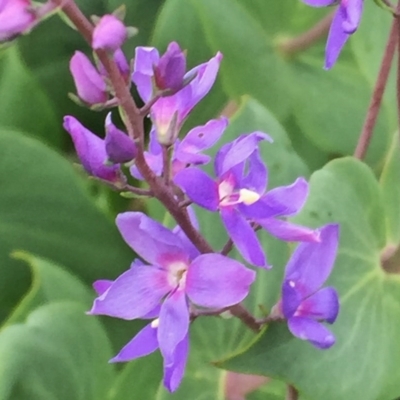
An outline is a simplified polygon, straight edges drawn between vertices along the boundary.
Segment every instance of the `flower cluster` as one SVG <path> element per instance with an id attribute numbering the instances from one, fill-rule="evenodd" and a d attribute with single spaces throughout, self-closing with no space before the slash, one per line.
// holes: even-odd
<path id="1" fill-rule="evenodd" d="M 71 136 L 82 165 L 89 174 L 119 190 L 129 190 L 135 193 L 141 189 L 127 183 L 133 178 L 147 182 L 149 188 L 148 195 L 158 197 L 179 223 L 173 231 L 140 212 L 126 212 L 118 215 L 116 222 L 122 237 L 140 258 L 135 260 L 130 268 L 114 281 L 102 280 L 95 282 L 94 287 L 98 294 L 90 313 L 125 319 L 146 319 L 150 322 L 113 358 L 113 362 L 127 361 L 144 356 L 159 349 L 164 359 L 164 385 L 171 391 L 176 390 L 183 376 L 189 348 L 189 327 L 192 319 L 204 313 L 218 314 L 238 306 L 248 295 L 257 273 L 249 267 L 271 268 L 257 232 L 262 228 L 280 240 L 300 242 L 287 266 L 280 299 L 271 313 L 286 321 L 292 334 L 320 348 L 327 348 L 334 344 L 334 337 L 321 322 L 333 323 L 339 311 L 337 292 L 332 288 L 320 289 L 331 271 L 335 260 L 338 242 L 338 227 L 332 224 L 315 230 L 286 220 L 301 210 L 308 196 L 308 182 L 300 177 L 290 185 L 267 189 L 268 170 L 261 157 L 260 146 L 273 142 L 269 135 L 258 131 L 244 134 L 220 147 L 213 161 L 215 177 L 211 177 L 200 168 L 213 160 L 205 152 L 218 142 L 229 122 L 225 117 L 210 120 L 204 125 L 193 128 L 183 138 L 179 138 L 184 121 L 195 106 L 210 90 L 216 78 L 222 56 L 220 52 L 206 62 L 186 72 L 186 56 L 177 43 L 172 43 L 161 57 L 155 48 L 141 47 L 136 49 L 133 72 L 127 86 L 133 83 L 145 104 L 142 109 L 151 119 L 150 139 L 146 148 L 142 135 L 132 131 L 128 134 L 114 125 L 108 113 L 105 124 L 106 137 L 102 139 L 87 129 L 72 116 L 65 116 L 64 126 Z M 76 52 L 71 61 L 71 69 L 80 100 L 90 106 L 101 104 L 106 108 L 114 106 L 107 75 L 100 66 L 94 67 L 86 56 Z M 214 250 L 201 235 L 191 203 L 220 215 L 231 244 L 221 251 Z M 124 36 L 119 21 L 103 17 L 95 29 L 92 47 L 106 49 L 117 65 L 121 65 L 116 57 L 126 60 L 119 52 Z M 244 261 L 238 261 L 227 256 L 232 245 L 236 247 Z M 112 44 L 108 42 L 108 32 L 118 31 Z M 121 75 L 126 77 L 126 69 L 120 68 Z"/>

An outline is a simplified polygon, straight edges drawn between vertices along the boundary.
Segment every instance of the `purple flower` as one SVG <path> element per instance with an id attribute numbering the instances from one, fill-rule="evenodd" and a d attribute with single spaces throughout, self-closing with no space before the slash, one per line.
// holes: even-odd
<path id="1" fill-rule="evenodd" d="M 221 119 L 210 120 L 207 124 L 193 128 L 180 142 L 179 138 L 174 144 L 172 159 L 172 176 L 174 176 L 183 169 L 191 165 L 203 165 L 208 163 L 211 159 L 209 155 L 202 154 L 203 151 L 210 148 L 219 140 L 228 124 L 228 120 L 224 117 L 219 118 Z M 145 152 L 145 157 L 148 164 L 155 174 L 159 176 L 163 173 L 162 147 L 157 140 L 154 128 L 150 134 L 149 152 Z M 143 179 L 136 166 L 132 166 L 130 170 L 131 174 L 137 179 Z"/>
<path id="2" fill-rule="evenodd" d="M 113 361 L 123 361 L 140 356 L 143 351 L 147 354 L 159 347 L 164 359 L 165 378 L 172 390 L 176 389 L 182 376 L 188 350 L 187 341 L 190 318 L 189 307 L 197 306 L 214 309 L 218 309 L 231 306 L 240 302 L 247 296 L 251 284 L 255 278 L 255 273 L 237 262 L 219 254 L 199 254 L 181 233 L 171 231 L 140 212 L 127 212 L 117 216 L 117 225 L 124 239 L 140 257 L 147 261 L 149 265 L 136 264 L 117 278 L 95 301 L 90 313 L 110 316 L 129 320 L 146 317 L 161 304 L 157 325 L 148 326 L 141 332 L 149 346 L 147 350 L 139 348 L 135 349 L 136 343 L 141 343 L 137 337 L 133 339 L 133 345 L 128 344 Z"/>
<path id="3" fill-rule="evenodd" d="M 332 346 L 335 342 L 335 337 L 320 321 L 325 321 L 331 324 L 335 321 L 339 310 L 339 302 L 336 290 L 332 287 L 320 288 L 332 271 L 337 253 L 339 228 L 337 224 L 330 224 L 320 229 L 320 243 L 301 243 L 294 252 L 286 267 L 284 281 L 282 287 L 282 298 L 279 307 L 287 320 L 289 329 L 293 335 L 303 340 L 308 340 L 316 347 L 324 349 Z"/>
<path id="4" fill-rule="evenodd" d="M 129 83 L 130 77 L 130 67 L 128 62 L 122 50 L 121 49 L 117 49 L 114 53 L 113 58 L 119 70 L 125 81 Z M 108 74 L 106 70 L 100 61 L 98 61 L 98 69 L 101 75 L 107 78 L 108 78 Z"/>
<path id="5" fill-rule="evenodd" d="M 194 107 L 210 90 L 215 80 L 223 54 L 219 53 L 207 62 L 196 67 L 188 72 L 184 76 L 184 80 L 190 80 L 190 82 L 180 90 L 174 94 L 170 96 L 160 98 L 151 108 L 150 114 L 155 130 L 157 139 L 161 144 L 170 145 L 176 140 L 180 129 L 185 119 Z M 144 102 L 149 102 L 154 95 L 153 85 L 154 75 L 154 65 L 158 65 L 159 59 L 159 53 L 155 48 L 141 47 L 137 47 L 136 52 L 134 70 L 132 77 L 133 81 L 136 85 L 139 93 Z"/>
<path id="6" fill-rule="evenodd" d="M 335 63 L 343 47 L 350 35 L 356 31 L 360 22 L 363 8 L 363 0 L 303 0 L 303 2 L 311 6 L 318 7 L 322 7 L 340 4 L 332 22 L 327 42 L 326 49 L 325 68 L 330 69 Z"/>
<path id="7" fill-rule="evenodd" d="M 219 211 L 225 227 L 234 244 L 246 260 L 256 266 L 267 267 L 266 257 L 252 225 L 256 223 L 277 237 L 284 240 L 318 240 L 318 234 L 314 231 L 276 218 L 293 215 L 301 209 L 308 195 L 308 183 L 302 178 L 297 179 L 292 185 L 273 189 L 267 193 L 267 169 L 260 158 L 258 147 L 259 141 L 264 140 L 272 141 L 269 136 L 259 131 L 248 135 L 243 135 L 234 141 L 222 147 L 218 152 L 215 159 L 215 173 L 218 179 L 214 180 L 201 170 L 193 167 L 182 170 L 175 176 L 174 181 L 186 194 L 195 203 L 211 211 Z"/>
<path id="8" fill-rule="evenodd" d="M 29 29 L 32 28 L 36 21 L 36 17 L 31 8 L 32 5 L 30 0 L 0 0 L 0 41 L 6 41 L 11 39 Z"/>
<path id="9" fill-rule="evenodd" d="M 102 77 L 90 61 L 86 55 L 81 52 L 76 51 L 70 61 L 70 71 L 73 77 L 79 98 L 84 102 L 90 105 L 105 103 L 108 97 L 106 84 Z"/>
<path id="10" fill-rule="evenodd" d="M 160 90 L 166 90 L 168 89 L 174 91 L 181 89 L 184 83 L 184 77 L 186 70 L 186 57 L 176 42 L 171 42 L 163 56 L 160 57 L 157 63 L 153 66 L 155 83 L 156 87 Z"/>
<path id="11" fill-rule="evenodd" d="M 112 122 L 111 117 L 111 113 L 109 113 L 106 118 L 106 122 L 105 127 L 106 127 L 105 148 L 108 157 L 108 161 L 115 164 L 124 163 L 131 161 L 135 158 L 137 153 L 137 149 L 135 144 L 133 140 L 129 137 L 122 131 L 117 128 Z"/>
<path id="12" fill-rule="evenodd" d="M 109 166 L 105 165 L 107 159 L 107 155 L 104 140 L 100 138 L 83 126 L 78 120 L 71 116 L 65 116 L 63 125 L 66 130 L 71 136 L 78 156 L 85 170 L 91 175 L 114 184 L 125 184 L 125 179 L 118 165 Z"/>
<path id="13" fill-rule="evenodd" d="M 123 22 L 113 15 L 104 15 L 99 21 L 94 29 L 92 39 L 92 48 L 96 50 L 101 49 L 113 52 L 120 48 L 127 37 L 127 30 Z"/>

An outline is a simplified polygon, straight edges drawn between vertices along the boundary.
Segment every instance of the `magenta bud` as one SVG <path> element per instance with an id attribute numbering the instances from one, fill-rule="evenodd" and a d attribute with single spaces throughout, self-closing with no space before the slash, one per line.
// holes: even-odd
<path id="1" fill-rule="evenodd" d="M 117 49 L 114 54 L 113 58 L 119 70 L 125 81 L 125 82 L 129 82 L 131 73 L 129 64 L 122 50 L 121 49 Z M 105 77 L 108 77 L 108 74 L 102 63 L 99 60 L 98 65 L 99 73 Z"/>
<path id="2" fill-rule="evenodd" d="M 168 47 L 167 50 L 160 59 L 157 66 L 154 67 L 154 77 L 157 88 L 161 90 L 168 90 L 177 91 L 183 87 L 184 77 L 186 70 L 186 57 L 176 42 L 171 42 Z"/>
<path id="3" fill-rule="evenodd" d="M 81 52 L 76 51 L 70 61 L 70 71 L 73 77 L 77 92 L 80 99 L 84 102 L 90 105 L 105 103 L 108 99 L 106 83 L 104 81 L 102 77 L 90 61 L 86 55 Z"/>
<path id="4" fill-rule="evenodd" d="M 125 177 L 121 174 L 120 166 L 110 166 L 104 165 L 107 157 L 104 140 L 100 138 L 86 128 L 75 118 L 71 116 L 65 116 L 63 125 L 66 130 L 71 136 L 78 156 L 84 168 L 90 175 L 115 184 L 125 182 Z"/>
<path id="5" fill-rule="evenodd" d="M 115 164 L 124 163 L 131 161 L 135 158 L 137 153 L 137 149 L 135 144 L 133 140 L 122 131 L 117 128 L 112 122 L 111 117 L 111 113 L 109 113 L 106 118 L 106 128 L 105 147 L 108 158 L 108 161 Z"/>
<path id="6" fill-rule="evenodd" d="M 34 13 L 31 9 L 32 5 L 30 0 L 0 0 L 0 41 L 6 41 L 11 39 L 29 29 L 36 23 L 36 17 Z"/>
<path id="7" fill-rule="evenodd" d="M 123 22 L 113 15 L 104 15 L 99 21 L 95 28 L 93 32 L 92 41 L 92 48 L 96 50 L 101 49 L 113 52 L 120 48 L 127 37 L 127 30 Z"/>

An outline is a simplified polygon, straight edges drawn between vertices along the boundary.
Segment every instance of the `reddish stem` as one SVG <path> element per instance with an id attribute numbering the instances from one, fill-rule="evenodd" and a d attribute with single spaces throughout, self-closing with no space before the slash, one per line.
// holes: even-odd
<path id="1" fill-rule="evenodd" d="M 394 18 L 391 29 L 376 82 L 362 130 L 353 156 L 359 159 L 363 159 L 365 156 L 371 141 L 374 129 L 379 112 L 390 71 L 393 60 L 394 54 L 398 40 L 398 18 Z"/>

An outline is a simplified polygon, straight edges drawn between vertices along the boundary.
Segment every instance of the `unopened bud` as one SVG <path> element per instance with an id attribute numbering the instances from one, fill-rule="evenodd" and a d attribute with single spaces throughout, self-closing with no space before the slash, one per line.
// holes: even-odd
<path id="1" fill-rule="evenodd" d="M 120 48 L 127 37 L 127 30 L 123 22 L 113 15 L 104 15 L 99 21 L 95 28 L 93 32 L 92 41 L 92 48 L 96 50 L 101 49 L 113 52 Z"/>
<path id="2" fill-rule="evenodd" d="M 177 91 L 183 87 L 184 76 L 186 71 L 186 57 L 176 42 L 171 42 L 168 47 L 167 50 L 160 59 L 158 63 L 154 68 L 154 75 L 156 87 L 160 90 L 166 90 Z"/>
<path id="3" fill-rule="evenodd" d="M 76 51 L 70 62 L 70 70 L 73 77 L 77 92 L 80 99 L 84 102 L 91 105 L 98 104 L 106 102 L 108 97 L 106 85 L 102 77 L 87 57 L 83 52 Z"/>
<path id="4" fill-rule="evenodd" d="M 111 113 L 109 113 L 106 118 L 106 128 L 105 147 L 108 158 L 110 162 L 115 164 L 124 163 L 131 161 L 135 158 L 137 153 L 137 149 L 135 144 L 131 138 L 127 136 L 124 132 L 118 129 L 112 122 L 111 117 Z"/>

